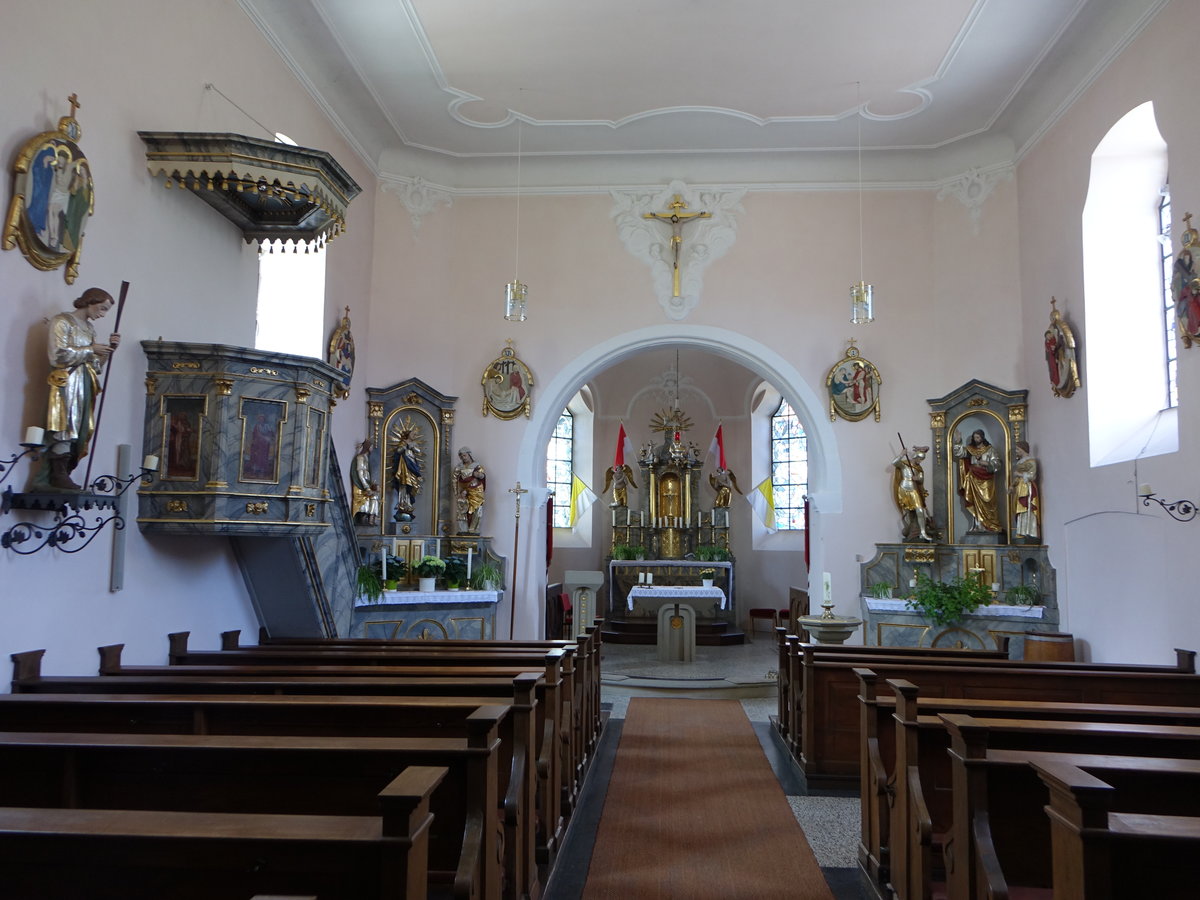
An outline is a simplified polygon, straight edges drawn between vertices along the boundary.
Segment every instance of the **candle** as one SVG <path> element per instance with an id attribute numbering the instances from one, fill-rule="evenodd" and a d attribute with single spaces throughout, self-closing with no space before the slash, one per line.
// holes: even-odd
<path id="1" fill-rule="evenodd" d="M 434 555 L 440 558 L 440 549 L 441 543 L 439 538 L 435 542 L 435 553 Z"/>
<path id="2" fill-rule="evenodd" d="M 1150 484 L 1145 483 L 1140 485 L 1138 490 L 1139 496 L 1150 496 L 1154 494 L 1154 492 Z"/>
<path id="3" fill-rule="evenodd" d="M 147 455 L 143 461 L 142 468 L 146 470 L 154 470 L 158 469 L 159 459 L 156 455 Z"/>
<path id="4" fill-rule="evenodd" d="M 991 591 L 996 594 L 1000 588 L 1000 584 L 997 582 L 993 582 L 991 585 Z"/>
<path id="5" fill-rule="evenodd" d="M 469 582 L 471 577 L 472 569 L 473 547 L 468 547 L 467 554 L 467 581 Z"/>
<path id="6" fill-rule="evenodd" d="M 386 581 L 387 577 L 387 555 L 386 548 L 381 548 L 380 552 L 382 579 Z"/>
<path id="7" fill-rule="evenodd" d="M 653 585 L 653 573 L 646 573 L 646 581 L 647 585 Z"/>
<path id="8" fill-rule="evenodd" d="M 823 574 L 823 594 L 825 603 L 832 605 L 832 585 L 831 573 L 825 572 Z"/>
<path id="9" fill-rule="evenodd" d="M 26 428 L 24 444 L 39 445 L 43 442 L 44 434 L 44 429 L 36 426 L 30 426 Z"/>
<path id="10" fill-rule="evenodd" d="M 911 587 L 915 587 L 916 585 L 916 580 L 915 576 L 909 579 L 909 586 Z"/>
<path id="11" fill-rule="evenodd" d="M 646 582 L 646 572 L 639 572 L 638 581 L 639 584 L 644 585 Z"/>

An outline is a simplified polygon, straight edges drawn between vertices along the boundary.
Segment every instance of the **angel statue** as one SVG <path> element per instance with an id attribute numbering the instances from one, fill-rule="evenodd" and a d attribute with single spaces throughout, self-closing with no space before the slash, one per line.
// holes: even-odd
<path id="1" fill-rule="evenodd" d="M 610 506 L 616 508 L 628 508 L 628 487 L 636 489 L 637 485 L 633 478 L 632 468 L 627 464 L 619 466 L 613 466 L 606 470 L 604 487 L 602 494 L 608 493 L 611 488 L 613 496 Z"/>
<path id="2" fill-rule="evenodd" d="M 713 508 L 729 508 L 731 503 L 732 491 L 736 490 L 739 494 L 743 493 L 737 484 L 735 475 L 730 469 L 721 467 L 709 475 L 709 483 L 716 493 L 713 503 Z"/>

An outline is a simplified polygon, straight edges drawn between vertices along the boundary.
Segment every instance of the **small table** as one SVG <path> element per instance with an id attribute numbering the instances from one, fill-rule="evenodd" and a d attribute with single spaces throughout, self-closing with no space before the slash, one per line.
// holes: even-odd
<path id="1" fill-rule="evenodd" d="M 715 601 L 713 609 L 722 609 L 726 607 L 727 599 L 724 591 L 717 587 L 689 586 L 667 586 L 639 585 L 630 589 L 627 596 L 627 608 L 633 611 L 635 600 L 642 600 L 645 606 L 647 601 L 658 606 L 670 602 L 682 602 L 690 600 L 704 600 Z"/>

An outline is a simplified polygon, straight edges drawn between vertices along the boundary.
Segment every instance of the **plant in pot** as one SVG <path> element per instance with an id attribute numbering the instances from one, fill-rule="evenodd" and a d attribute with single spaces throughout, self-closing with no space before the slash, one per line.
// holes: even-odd
<path id="1" fill-rule="evenodd" d="M 715 570 L 713 568 L 705 567 L 699 570 L 699 575 L 702 581 L 702 585 L 705 587 L 712 587 L 715 574 Z"/>
<path id="2" fill-rule="evenodd" d="M 1041 599 L 1040 593 L 1034 585 L 1024 584 L 1018 584 L 1007 589 L 1005 593 L 1005 599 L 1009 604 L 1014 605 L 1032 606 L 1037 604 Z"/>
<path id="3" fill-rule="evenodd" d="M 980 606 L 987 606 L 991 601 L 990 589 L 977 579 L 957 576 L 950 582 L 935 581 L 921 571 L 917 576 L 912 598 L 908 602 L 908 607 L 919 611 L 939 626 L 946 626 L 957 622 Z"/>
<path id="4" fill-rule="evenodd" d="M 448 590 L 457 590 L 467 582 L 467 569 L 465 560 L 459 556 L 448 556 L 445 561 L 444 579 Z"/>
<path id="5" fill-rule="evenodd" d="M 369 603 L 377 603 L 382 597 L 384 586 L 379 574 L 379 565 L 359 565 L 357 572 L 357 586 L 358 594 Z"/>
<path id="6" fill-rule="evenodd" d="M 436 579 L 446 570 L 446 562 L 437 556 L 425 555 L 414 565 L 414 570 L 420 580 L 419 589 L 426 592 L 434 590 Z"/>
<path id="7" fill-rule="evenodd" d="M 876 582 L 870 585 L 870 594 L 875 599 L 892 599 L 893 595 L 893 586 L 887 582 Z"/>
<path id="8" fill-rule="evenodd" d="M 491 562 L 483 562 L 475 568 L 472 574 L 472 587 L 481 590 L 498 590 L 501 585 L 502 574 L 498 566 Z"/>
<path id="9" fill-rule="evenodd" d="M 612 558 L 618 560 L 636 560 L 639 549 L 630 544 L 624 543 L 613 544 L 612 553 Z"/>

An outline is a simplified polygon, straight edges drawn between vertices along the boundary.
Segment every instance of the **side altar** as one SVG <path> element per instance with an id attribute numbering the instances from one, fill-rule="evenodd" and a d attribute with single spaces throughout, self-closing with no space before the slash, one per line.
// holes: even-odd
<path id="1" fill-rule="evenodd" d="M 1060 623 L 1054 570 L 1041 537 L 1041 493 L 1038 465 L 1026 436 L 1027 391 L 1006 391 L 979 381 L 971 381 L 943 397 L 930 400 L 931 445 L 904 446 L 892 462 L 892 492 L 900 518 L 901 542 L 876 543 L 874 556 L 860 565 L 860 592 L 866 644 L 997 649 L 1007 642 L 1014 659 L 1023 657 L 1025 632 L 1057 632 Z M 968 579 L 980 582 L 991 601 L 954 621 L 940 625 L 908 602 L 922 583 L 951 583 Z M 931 475 L 927 486 L 924 463 L 932 449 Z"/>

